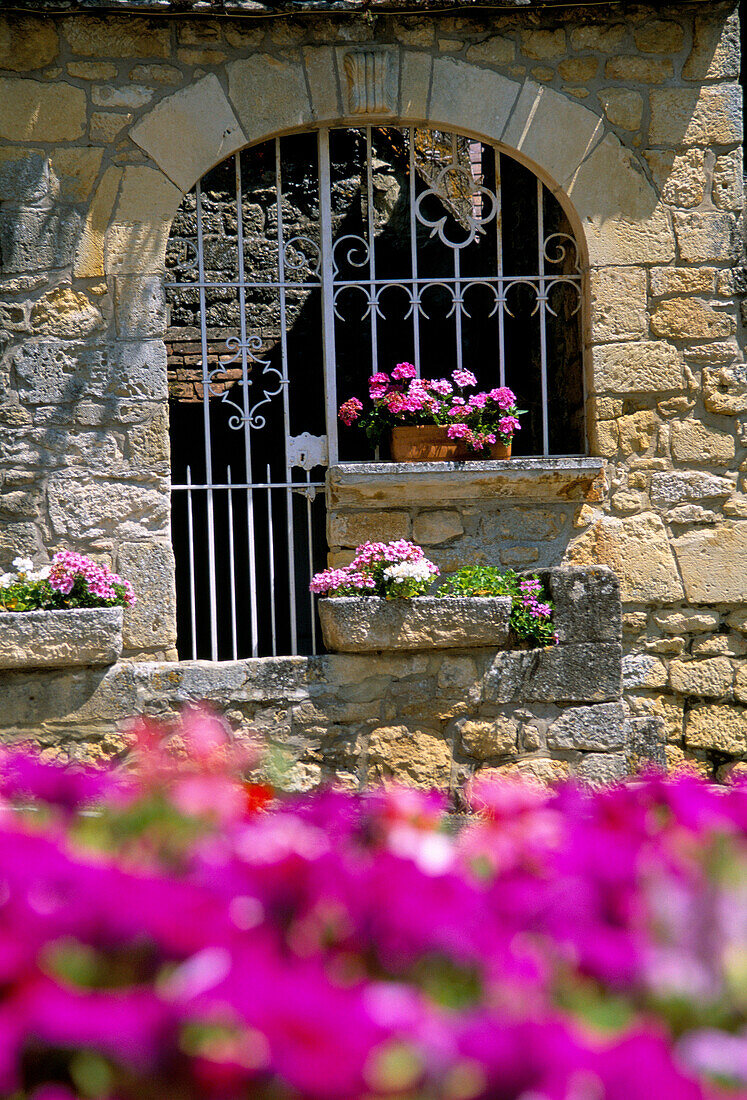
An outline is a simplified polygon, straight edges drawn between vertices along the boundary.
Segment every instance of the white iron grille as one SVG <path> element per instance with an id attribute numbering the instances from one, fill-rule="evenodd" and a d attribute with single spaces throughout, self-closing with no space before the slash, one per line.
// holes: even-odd
<path id="1" fill-rule="evenodd" d="M 353 322 L 361 360 L 371 372 L 394 365 L 382 359 L 382 337 L 389 339 L 392 324 L 408 334 L 416 367 L 432 374 L 475 365 L 465 358 L 465 326 L 474 326 L 476 311 L 492 326 L 492 351 L 482 384 L 503 385 L 507 382 L 506 325 L 514 316 L 512 292 L 533 296 L 529 313 L 538 329 L 541 453 L 550 454 L 548 318 L 556 317 L 551 295 L 560 286 L 572 290 L 571 315 L 581 307 L 581 278 L 575 241 L 567 232 L 545 232 L 546 191 L 536 179 L 536 260 L 531 270 L 505 273 L 504 213 L 499 152 L 467 138 L 413 128 L 367 129 L 358 130 L 357 195 L 360 202 L 359 232 L 346 232 L 341 207 L 353 208 L 330 145 L 341 132 L 322 128 L 317 134 L 316 202 L 305 232 L 285 224 L 288 139 L 276 139 L 259 150 L 274 150 L 272 213 L 275 221 L 273 270 L 254 256 L 244 225 L 248 180 L 242 178 L 243 153 L 233 157 L 232 204 L 236 217 L 229 236 L 236 257 L 231 271 L 206 265 L 206 243 L 215 244 L 215 204 L 208 177 L 195 187 L 193 223 L 171 236 L 168 292 L 173 308 L 186 293 L 198 304 L 203 439 L 198 462 L 189 462 L 171 487 L 185 514 L 185 545 L 174 547 L 188 581 L 189 617 L 180 645 L 186 655 L 217 658 L 317 649 L 315 610 L 308 592 L 308 578 L 322 563 L 314 560 L 318 517 L 312 509 L 327 465 L 338 461 L 338 359 L 341 325 Z M 305 372 L 306 355 L 290 350 L 290 338 L 302 299 L 318 298 L 325 435 L 309 432 L 292 409 L 290 392 Z M 390 134 L 397 141 L 405 182 L 396 193 L 408 210 L 397 231 L 409 237 L 402 271 L 382 263 L 381 144 Z M 219 295 L 231 297 L 237 307 L 236 333 L 221 337 L 225 351 L 216 365 L 210 311 Z M 442 364 L 423 363 L 423 340 L 438 308 L 451 324 L 452 349 L 441 347 Z M 216 462 L 216 431 L 227 428 L 241 437 L 241 454 L 232 449 L 233 463 Z M 271 334 L 256 320 L 258 295 L 270 294 L 276 306 Z M 223 382 L 232 368 L 239 375 L 230 387 Z M 483 251 L 489 239 L 494 250 L 488 263 Z M 234 479 L 230 469 L 238 461 L 241 473 Z M 441 268 L 433 271 L 436 248 Z"/>

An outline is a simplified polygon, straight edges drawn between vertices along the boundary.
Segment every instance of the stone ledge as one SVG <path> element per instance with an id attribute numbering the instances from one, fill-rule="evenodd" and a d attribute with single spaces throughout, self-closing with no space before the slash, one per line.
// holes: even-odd
<path id="1" fill-rule="evenodd" d="M 318 606 L 325 643 L 328 649 L 339 652 L 358 652 L 447 649 L 502 646 L 508 641 L 511 597 L 426 597 L 386 600 L 374 597 L 346 597 L 320 600 Z"/>
<path id="2" fill-rule="evenodd" d="M 122 608 L 96 608 L 55 611 L 0 612 L 0 669 L 63 668 L 114 664 L 122 653 Z"/>
<path id="3" fill-rule="evenodd" d="M 534 502 L 601 502 L 606 494 L 606 461 L 600 457 L 513 458 L 508 460 L 422 463 L 348 463 L 331 466 L 327 473 L 327 504 L 329 509 L 394 505 L 401 507 L 466 500 L 497 499 L 524 500 Z"/>

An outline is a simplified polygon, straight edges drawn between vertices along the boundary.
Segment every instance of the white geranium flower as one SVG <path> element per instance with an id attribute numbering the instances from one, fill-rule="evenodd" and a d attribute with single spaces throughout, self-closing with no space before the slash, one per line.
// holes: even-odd
<path id="1" fill-rule="evenodd" d="M 385 569 L 384 574 L 385 578 L 390 581 L 401 581 L 408 580 L 429 581 L 431 578 L 431 572 L 426 562 L 423 560 L 417 562 L 408 561 L 397 563 L 390 566 Z"/>
<path id="2" fill-rule="evenodd" d="M 18 581 L 18 576 L 14 573 L 7 572 L 0 575 L 0 589 L 6 589 Z"/>
<path id="3" fill-rule="evenodd" d="M 26 574 L 33 571 L 33 561 L 29 558 L 16 557 L 12 563 L 17 572 Z"/>
<path id="4" fill-rule="evenodd" d="M 26 579 L 32 582 L 35 582 L 47 580 L 51 571 L 51 566 L 45 565 L 39 569 L 28 574 Z"/>

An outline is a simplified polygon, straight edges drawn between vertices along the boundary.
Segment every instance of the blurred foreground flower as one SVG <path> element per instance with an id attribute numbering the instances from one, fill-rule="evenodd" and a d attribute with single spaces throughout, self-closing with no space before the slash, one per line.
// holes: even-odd
<path id="1" fill-rule="evenodd" d="M 568 785 L 556 791 L 490 777 L 475 779 L 464 794 L 473 814 L 456 820 L 440 795 L 389 787 L 357 795 L 329 789 L 311 795 L 279 797 L 253 775 L 257 752 L 233 740 L 223 722 L 194 709 L 175 728 L 142 721 L 133 730 L 133 767 L 115 773 L 45 764 L 28 750 L 4 750 L 0 762 L 0 1095 L 20 1100 L 638 1100 L 712 1100 L 747 1096 L 747 788 L 718 789 L 691 777 L 650 777 L 598 793 Z"/>

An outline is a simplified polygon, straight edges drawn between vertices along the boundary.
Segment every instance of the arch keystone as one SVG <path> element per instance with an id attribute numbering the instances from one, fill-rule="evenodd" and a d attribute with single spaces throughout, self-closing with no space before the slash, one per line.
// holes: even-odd
<path id="1" fill-rule="evenodd" d="M 304 70 L 300 59 L 277 58 L 267 55 L 255 55 L 250 58 L 235 61 L 227 66 L 230 99 L 235 108 L 248 142 L 254 142 L 277 133 L 309 126 L 314 120 Z"/>
<path id="2" fill-rule="evenodd" d="M 186 191 L 208 170 L 247 143 L 247 138 L 216 76 L 211 74 L 199 80 L 190 86 L 164 98 L 129 131 L 132 139 L 182 191 Z"/>

